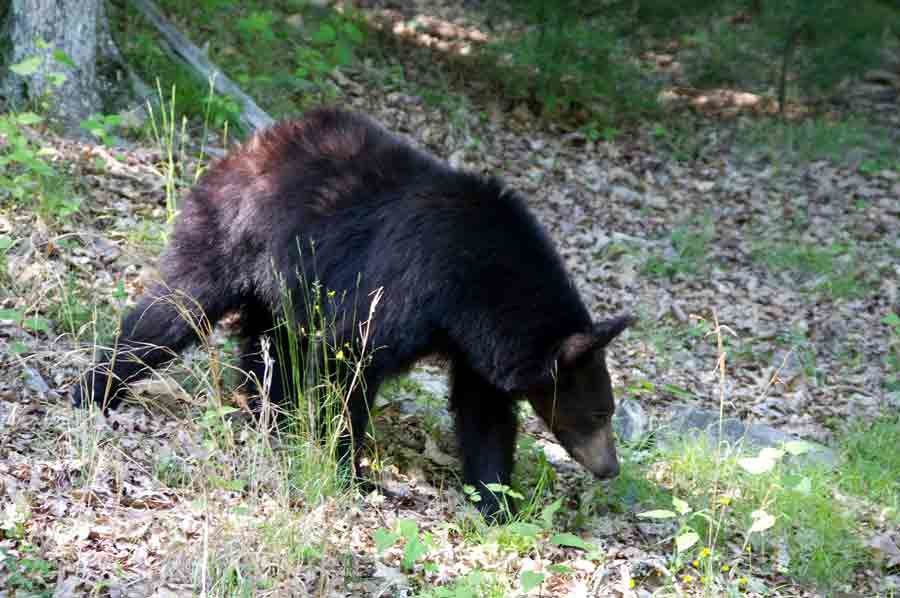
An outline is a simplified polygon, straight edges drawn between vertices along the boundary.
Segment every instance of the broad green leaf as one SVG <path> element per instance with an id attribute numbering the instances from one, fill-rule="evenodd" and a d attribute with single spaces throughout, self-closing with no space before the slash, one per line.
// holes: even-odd
<path id="1" fill-rule="evenodd" d="M 35 73 L 40 67 L 42 63 L 42 58 L 39 56 L 34 56 L 27 58 L 20 62 L 10 66 L 10 70 L 21 76 L 29 76 Z"/>
<path id="2" fill-rule="evenodd" d="M 811 443 L 797 440 L 798 441 L 790 441 L 784 444 L 784 448 L 788 453 L 795 456 L 804 454 L 810 452 L 814 446 Z"/>
<path id="3" fill-rule="evenodd" d="M 550 539 L 550 543 L 558 546 L 562 546 L 576 548 L 588 551 L 593 549 L 592 545 L 586 542 L 582 538 L 570 533 L 562 533 L 554 535 Z"/>
<path id="4" fill-rule="evenodd" d="M 764 531 L 772 527 L 777 519 L 774 516 L 763 510 L 752 511 L 751 515 L 753 522 L 749 530 L 750 533 Z"/>
<path id="5" fill-rule="evenodd" d="M 41 332 L 48 333 L 50 329 L 49 319 L 33 316 L 22 320 L 22 327 L 33 332 Z"/>
<path id="6" fill-rule="evenodd" d="M 677 514 L 673 511 L 662 509 L 656 509 L 637 514 L 637 516 L 641 518 L 660 519 L 665 519 L 676 518 Z"/>
<path id="7" fill-rule="evenodd" d="M 678 386 L 670 384 L 662 384 L 661 389 L 666 391 L 672 394 L 678 398 L 685 399 L 694 399 L 696 395 L 694 395 L 687 390 Z"/>
<path id="8" fill-rule="evenodd" d="M 484 486 L 490 491 L 496 495 L 502 495 L 519 500 L 523 500 L 524 497 L 517 491 L 504 484 L 494 483 L 489 483 Z"/>
<path id="9" fill-rule="evenodd" d="M 404 547 L 404 554 L 401 564 L 404 569 L 408 570 L 412 570 L 416 561 L 427 553 L 428 550 L 426 545 L 416 536 L 408 538 Z"/>
<path id="10" fill-rule="evenodd" d="M 336 66 L 345 66 L 353 62 L 353 48 L 348 43 L 340 42 L 333 47 L 332 54 L 332 60 Z"/>
<path id="11" fill-rule="evenodd" d="M 535 524 L 524 522 L 514 522 L 507 527 L 507 531 L 525 538 L 534 538 L 539 534 L 542 528 Z"/>
<path id="12" fill-rule="evenodd" d="M 767 459 L 760 457 L 751 457 L 749 458 L 743 458 L 738 460 L 738 464 L 741 468 L 750 473 L 756 475 L 771 471 L 775 465 L 775 461 L 771 459 Z"/>
<path id="13" fill-rule="evenodd" d="M 363 34 L 361 30 L 354 24 L 348 22 L 343 25 L 342 29 L 345 35 L 354 43 L 358 44 L 362 43 L 363 39 Z"/>
<path id="14" fill-rule="evenodd" d="M 237 492 L 243 491 L 247 485 L 243 480 L 237 479 L 228 479 L 218 476 L 212 476 L 211 480 L 214 484 L 216 486 L 222 489 Z"/>
<path id="15" fill-rule="evenodd" d="M 561 507 L 562 499 L 559 498 L 542 509 L 540 517 L 543 523 L 545 528 L 551 528 L 553 524 L 553 520 L 555 515 Z"/>
<path id="16" fill-rule="evenodd" d="M 770 447 L 766 447 L 761 450 L 758 455 L 760 459 L 768 459 L 777 462 L 784 456 L 785 452 L 783 450 Z"/>
<path id="17" fill-rule="evenodd" d="M 522 571 L 520 578 L 521 585 L 524 592 L 528 592 L 533 589 L 539 587 L 543 582 L 545 578 L 545 574 L 533 571 Z"/>
<path id="18" fill-rule="evenodd" d="M 416 522 L 410 519 L 401 519 L 397 521 L 397 529 L 400 535 L 408 540 L 418 536 L 418 526 Z"/>
<path id="19" fill-rule="evenodd" d="M 21 321 L 22 315 L 20 311 L 13 309 L 0 309 L 0 320 L 6 320 Z"/>
<path id="20" fill-rule="evenodd" d="M 334 42 L 336 38 L 336 32 L 334 28 L 327 24 L 322 24 L 312 37 L 313 42 L 325 44 Z"/>
<path id="21" fill-rule="evenodd" d="M 16 122 L 20 125 L 31 125 L 39 123 L 45 120 L 40 116 L 32 112 L 24 112 L 16 115 Z"/>
<path id="22" fill-rule="evenodd" d="M 58 88 L 63 85 L 67 79 L 67 75 L 65 73 L 57 72 L 51 72 L 47 76 L 52 86 Z"/>
<path id="23" fill-rule="evenodd" d="M 69 55 L 63 51 L 56 48 L 52 53 L 54 60 L 60 63 L 75 69 L 76 65 Z"/>
<path id="24" fill-rule="evenodd" d="M 380 528 L 374 533 L 373 537 L 376 547 L 376 551 L 380 554 L 392 546 L 400 538 L 399 534 L 391 532 L 384 528 Z"/>
<path id="25" fill-rule="evenodd" d="M 676 497 L 672 497 L 673 505 L 678 513 L 682 515 L 689 513 L 691 510 L 691 508 L 687 502 L 683 500 Z"/>
<path id="26" fill-rule="evenodd" d="M 547 567 L 549 571 L 556 574 L 563 575 L 571 573 L 574 569 L 566 565 L 558 564 L 554 564 Z"/>
<path id="27" fill-rule="evenodd" d="M 14 242 L 12 238 L 7 235 L 0 235 L 0 252 L 4 251 L 8 249 L 12 246 Z"/>
<path id="28" fill-rule="evenodd" d="M 685 552 L 697 543 L 699 536 L 696 532 L 689 531 L 679 535 L 675 539 L 676 547 L 679 552 Z"/>

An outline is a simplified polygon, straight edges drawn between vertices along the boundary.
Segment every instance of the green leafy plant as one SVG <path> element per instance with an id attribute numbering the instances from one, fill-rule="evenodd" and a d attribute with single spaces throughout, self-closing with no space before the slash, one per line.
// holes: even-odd
<path id="1" fill-rule="evenodd" d="M 651 255 L 644 264 L 644 270 L 648 275 L 671 278 L 677 275 L 691 275 L 700 272 L 705 265 L 708 253 L 707 248 L 709 243 L 714 237 L 715 233 L 714 228 L 710 219 L 705 219 L 700 227 L 681 226 L 674 229 L 671 234 L 671 249 L 660 255 Z"/>
<path id="2" fill-rule="evenodd" d="M 33 315 L 29 316 L 20 310 L 4 308 L 6 309 L 0 309 L 0 319 L 13 321 L 24 329 L 31 332 L 48 334 L 51 329 L 51 324 L 49 320 L 37 315 Z"/>
<path id="3" fill-rule="evenodd" d="M 247 16 L 237 20 L 237 29 L 246 42 L 270 42 L 274 41 L 276 37 L 272 27 L 275 17 L 274 13 L 269 10 L 263 11 L 254 11 Z"/>
<path id="4" fill-rule="evenodd" d="M 853 423 L 841 444 L 845 459 L 839 479 L 840 486 L 847 492 L 876 501 L 886 509 L 882 513 L 891 520 L 900 521 L 900 452 L 894 449 L 900 444 L 900 418 L 893 414 L 888 413 L 872 421 Z"/>
<path id="5" fill-rule="evenodd" d="M 809 290 L 826 294 L 836 298 L 853 298 L 865 295 L 871 288 L 870 273 L 861 265 L 863 261 L 859 259 L 859 251 L 852 245 L 845 243 L 836 243 L 826 246 L 817 246 L 799 243 L 761 246 L 754 252 L 755 257 L 764 262 L 776 271 L 790 270 L 806 276 L 799 281 Z"/>
<path id="6" fill-rule="evenodd" d="M 50 85 L 44 87 L 41 98 L 35 98 L 36 106 L 43 110 L 48 109 L 53 102 L 52 91 L 61 87 L 67 79 L 66 73 L 62 70 L 58 70 L 53 66 L 75 69 L 76 65 L 64 51 L 57 49 L 51 49 L 44 39 L 37 38 L 35 47 L 41 52 L 39 55 L 27 57 L 21 61 L 9 66 L 10 71 L 23 78 L 29 78 L 40 72 L 42 76 Z"/>
<path id="7" fill-rule="evenodd" d="M 18 591 L 31 596 L 52 597 L 56 573 L 52 564 L 39 556 L 39 551 L 27 538 L 25 525 L 31 515 L 29 507 L 17 501 L 8 501 L 0 512 L 0 539 L 6 540 L 0 548 L 0 572 L 5 572 L 5 582 L 14 592 Z"/>
<path id="8" fill-rule="evenodd" d="M 359 20 L 348 14 L 333 13 L 321 22 L 311 36 L 309 45 L 304 44 L 297 47 L 295 54 L 296 68 L 294 73 L 301 83 L 317 93 L 319 101 L 334 99 L 339 91 L 329 80 L 329 75 L 336 69 L 347 66 L 355 60 L 356 48 L 364 42 L 365 34 Z"/>
<path id="9" fill-rule="evenodd" d="M 6 141 L 0 148 L 0 200 L 6 197 L 18 202 L 24 202 L 29 198 L 36 197 L 39 210 L 42 214 L 53 217 L 64 218 L 76 212 L 81 201 L 73 195 L 64 193 L 64 183 L 46 158 L 51 153 L 47 148 L 37 147 L 25 131 L 24 127 L 37 125 L 43 122 L 43 117 L 31 112 L 0 114 L 0 133 Z"/>
<path id="10" fill-rule="evenodd" d="M 110 115 L 94 114 L 89 118 L 84 120 L 80 123 L 80 127 L 87 131 L 104 145 L 109 146 L 113 145 L 112 131 L 122 123 L 122 117 L 119 115 Z"/>
<path id="11" fill-rule="evenodd" d="M 436 587 L 425 590 L 419 594 L 419 598 L 504 598 L 510 595 L 508 587 L 502 581 L 487 573 L 479 570 L 470 572 L 446 586 Z"/>
<path id="12" fill-rule="evenodd" d="M 416 563 L 427 554 L 432 541 L 431 535 L 427 533 L 420 535 L 418 525 L 415 521 L 407 519 L 399 519 L 392 532 L 384 528 L 379 528 L 374 534 L 373 538 L 375 542 L 377 551 L 380 555 L 396 544 L 398 540 L 403 540 L 403 549 L 401 563 L 403 570 L 412 572 Z"/>
<path id="13" fill-rule="evenodd" d="M 653 88 L 624 57 L 615 24 L 608 13 L 601 19 L 593 18 L 597 12 L 596 7 L 571 0 L 560 2 L 543 2 L 539 0 L 510 2 L 507 14 L 527 21 L 532 25 L 514 37 L 498 39 L 487 45 L 485 52 L 489 65 L 507 94 L 524 99 L 537 101 L 546 115 L 557 115 L 582 110 L 593 115 L 589 131 L 598 131 L 597 121 L 621 116 L 630 117 L 651 112 L 655 105 Z"/>

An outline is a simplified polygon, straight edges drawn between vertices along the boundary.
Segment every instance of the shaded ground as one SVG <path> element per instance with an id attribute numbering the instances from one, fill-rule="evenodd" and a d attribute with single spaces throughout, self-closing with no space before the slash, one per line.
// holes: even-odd
<path id="1" fill-rule="evenodd" d="M 683 577 L 667 577 L 672 529 L 648 526 L 635 516 L 655 505 L 615 498 L 616 489 L 596 486 L 575 468 L 557 465 L 557 493 L 566 499 L 556 523 L 596 547 L 601 553 L 484 531 L 466 515 L 441 400 L 419 384 L 391 388 L 379 419 L 380 463 L 393 496 L 331 499 L 317 505 L 290 494 L 282 456 L 271 455 L 264 437 L 218 416 L 203 373 L 210 369 L 202 351 L 178 365 L 196 406 L 162 400 L 161 406 L 131 406 L 104 420 L 75 413 L 66 403 L 70 386 L 88 361 L 89 331 L 76 346 L 70 333 L 97 317 L 102 336 L 121 306 L 139 293 L 165 237 L 165 200 L 158 149 L 109 150 L 44 137 L 78 183 L 74 192 L 84 198 L 79 214 L 50 226 L 17 203 L 0 209 L 0 232 L 12 237 L 0 307 L 47 319 L 38 331 L 0 318 L 0 528 L 5 532 L 0 547 L 28 566 L 33 592 L 135 596 L 192 595 L 203 583 L 222 596 L 246 590 L 262 595 L 405 595 L 456 580 L 457 595 L 493 595 L 471 571 L 501 572 L 521 591 L 521 571 L 550 571 L 540 589 L 544 596 L 623 596 L 699 592 Z M 554 238 L 596 318 L 627 311 L 640 315 L 640 324 L 616 344 L 609 361 L 620 397 L 637 399 L 658 420 L 679 404 L 720 406 L 715 339 L 707 335 L 716 319 L 735 333 L 727 335 L 726 413 L 829 444 L 851 420 L 867 421 L 900 407 L 891 343 L 898 343 L 884 319 L 900 309 L 900 173 L 891 167 L 860 173 L 860 163 L 784 162 L 766 158 L 739 142 L 741 122 L 699 123 L 693 128 L 654 123 L 604 142 L 541 124 L 522 106 L 504 110 L 454 95 L 433 106 L 412 87 L 373 86 L 376 69 L 339 78 L 344 101 L 460 167 L 499 174 L 523 192 Z M 378 556 L 376 530 L 393 529 L 398 520 L 415 521 L 434 565 L 403 572 L 401 543 Z M 740 590 L 759 595 L 813 595 L 771 566 L 745 565 L 752 583 Z M 882 593 L 896 577 L 896 566 L 878 575 L 862 566 L 840 588 L 852 595 Z M 541 442 L 547 439 L 542 427 L 530 418 L 523 427 Z M 0 595 L 28 595 L 25 585 L 13 585 L 6 569 L 7 588 Z M 180 395 L 157 382 L 143 396 Z M 688 144 L 697 159 L 679 160 L 673 150 Z M 876 514 L 871 519 L 873 533 L 893 525 Z M 217 339 L 218 351 L 230 351 L 226 340 Z M 523 448 L 523 463 L 532 464 L 532 453 Z M 270 580 L 254 587 L 248 577 Z"/>

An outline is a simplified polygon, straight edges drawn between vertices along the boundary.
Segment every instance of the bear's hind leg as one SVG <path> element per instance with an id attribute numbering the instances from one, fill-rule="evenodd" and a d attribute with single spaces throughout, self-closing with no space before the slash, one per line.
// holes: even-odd
<path id="1" fill-rule="evenodd" d="M 453 362 L 452 372 L 451 407 L 454 412 L 457 432 L 463 463 L 464 483 L 474 486 L 482 499 L 477 504 L 480 511 L 489 519 L 504 515 L 504 503 L 510 512 L 514 512 L 514 506 L 509 499 L 488 489 L 485 484 L 501 484 L 509 487 L 512 475 L 517 427 L 516 407 L 513 398 L 494 387 L 457 358 Z"/>
<path id="2" fill-rule="evenodd" d="M 278 329 L 273 317 L 261 302 L 253 302 L 243 306 L 241 310 L 241 335 L 243 339 L 240 368 L 248 376 L 246 390 L 250 396 L 250 408 L 258 416 L 261 406 L 264 380 L 269 376 L 268 397 L 270 403 L 276 407 L 287 407 L 286 402 L 293 395 L 289 390 L 290 384 L 285 381 L 286 376 L 290 380 L 290 371 L 285 368 L 291 366 L 284 361 L 289 361 L 290 347 L 286 341 L 284 331 Z M 268 356 L 263 355 L 262 338 L 268 338 L 267 348 Z"/>
<path id="3" fill-rule="evenodd" d="M 278 345 L 273 332 L 265 334 L 247 336 L 243 342 L 240 367 L 241 371 L 248 377 L 244 388 L 249 396 L 249 406 L 254 415 L 259 415 L 262 408 L 264 391 L 269 403 L 276 408 L 283 407 L 287 396 L 284 380 L 285 372 L 282 371 Z M 270 341 L 267 346 L 268 356 L 264 356 L 262 339 L 265 335 Z M 268 376 L 268 387 L 264 388 Z"/>

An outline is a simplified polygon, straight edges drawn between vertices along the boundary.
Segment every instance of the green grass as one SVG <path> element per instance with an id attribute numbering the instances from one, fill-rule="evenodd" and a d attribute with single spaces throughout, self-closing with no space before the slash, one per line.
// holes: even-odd
<path id="1" fill-rule="evenodd" d="M 210 60 L 256 100 L 259 105 L 275 117 L 287 116 L 312 105 L 334 101 L 341 93 L 331 79 L 332 71 L 354 64 L 357 50 L 367 42 L 367 29 L 352 11 L 339 12 L 317 9 L 302 2 L 209 2 L 193 3 L 180 0 L 165 0 L 159 5 L 196 45 L 206 49 Z M 230 98 L 208 95 L 209 84 L 172 60 L 161 48 L 158 33 L 133 9 L 128 7 L 111 14 L 120 48 L 144 80 L 151 84 L 158 78 L 164 90 L 176 86 L 179 99 L 178 111 L 193 119 L 201 120 L 209 109 L 213 128 L 221 128 L 227 120 L 233 129 L 238 123 L 239 106 Z"/>
<path id="2" fill-rule="evenodd" d="M 845 459 L 840 476 L 840 487 L 847 492 L 866 498 L 890 510 L 889 515 L 896 521 L 900 520 L 900 448 L 900 417 L 893 415 L 887 415 L 873 422 L 854 425 L 841 444 Z"/>
<path id="3" fill-rule="evenodd" d="M 699 534 L 699 541 L 688 550 L 674 555 L 672 564 L 677 575 L 708 576 L 726 564 L 729 571 L 767 571 L 774 560 L 781 558 L 787 574 L 802 583 L 811 583 L 822 588 L 834 588 L 847 581 L 862 565 L 875 566 L 867 560 L 862 538 L 865 531 L 858 514 L 834 496 L 833 489 L 843 478 L 843 470 L 829 471 L 814 465 L 793 465 L 777 462 L 769 472 L 751 473 L 742 466 L 742 455 L 725 449 L 718 460 L 716 451 L 704 437 L 698 440 L 684 441 L 658 457 L 644 472 L 654 471 L 669 492 L 689 505 L 690 511 L 679 518 L 680 528 Z M 641 503 L 649 509 L 671 509 L 671 503 L 660 494 L 632 482 Z M 754 513 L 761 509 L 775 517 L 772 527 L 760 532 L 748 532 L 754 522 Z M 715 571 L 703 569 L 701 553 L 716 562 Z M 729 546 L 743 545 L 747 548 L 738 555 Z"/>
<path id="4" fill-rule="evenodd" d="M 504 598 L 509 595 L 511 589 L 508 584 L 492 574 L 476 570 L 469 573 L 446 586 L 427 589 L 417 594 L 417 598 Z"/>
<path id="5" fill-rule="evenodd" d="M 864 296 L 873 289 L 872 273 L 865 269 L 866 262 L 854 246 L 842 243 L 836 243 L 826 246 L 798 243 L 780 243 L 773 245 L 758 244 L 754 251 L 754 257 L 776 272 L 793 272 L 801 275 L 800 284 L 802 289 L 824 294 L 836 299 L 850 299 Z"/>
<path id="6" fill-rule="evenodd" d="M 706 218 L 698 225 L 684 225 L 676 227 L 670 235 L 670 249 L 662 253 L 649 256 L 644 265 L 643 270 L 645 274 L 656 277 L 672 278 L 678 275 L 695 275 L 706 269 L 709 243 L 715 238 L 715 231 L 710 218 Z"/>
<path id="7" fill-rule="evenodd" d="M 859 118 L 839 121 L 818 118 L 786 123 L 773 119 L 751 120 L 737 131 L 737 143 L 745 148 L 745 153 L 760 153 L 773 160 L 804 161 L 826 159 L 843 164 L 850 156 L 859 159 L 859 168 L 864 174 L 873 170 L 900 168 L 900 149 L 891 137 L 887 127 L 880 127 Z"/>
<path id="8" fill-rule="evenodd" d="M 77 342 L 88 339 L 94 342 L 107 345 L 114 340 L 118 319 L 118 310 L 108 301 L 99 302 L 88 291 L 79 285 L 71 274 L 65 281 L 60 281 L 56 294 L 51 298 L 45 310 L 48 318 L 53 321 L 58 332 L 64 332 Z"/>

